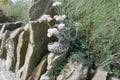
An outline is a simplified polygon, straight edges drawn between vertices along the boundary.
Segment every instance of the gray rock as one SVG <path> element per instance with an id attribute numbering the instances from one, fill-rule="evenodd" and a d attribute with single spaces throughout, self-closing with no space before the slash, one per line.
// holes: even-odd
<path id="1" fill-rule="evenodd" d="M 78 64 L 78 62 L 74 62 L 70 61 L 69 62 L 66 66 L 68 68 L 65 68 L 63 72 L 62 71 L 62 75 L 61 73 L 57 78 L 57 80 L 87 80 L 87 76 L 89 75 L 87 75 L 89 71 L 89 67 L 91 66 L 86 66 L 84 65 L 84 61 L 81 60 Z"/>
<path id="2" fill-rule="evenodd" d="M 6 30 L 11 31 L 12 31 L 22 26 L 22 22 L 20 21 L 18 21 L 14 23 L 4 23 L 2 27 L 0 32 L 1 34 L 5 32 Z"/>
<path id="3" fill-rule="evenodd" d="M 47 51 L 47 49 L 48 39 L 46 35 L 47 33 L 48 25 L 47 25 L 43 23 L 39 24 L 41 23 L 38 23 L 34 22 L 36 23 L 31 23 L 31 26 L 29 27 L 30 33 L 30 42 L 29 42 L 27 51 L 25 61 L 25 66 L 22 76 L 22 80 L 26 80 L 26 79 L 28 76 L 36 66 L 39 61 L 41 60 L 44 55 L 46 55 Z"/>
<path id="4" fill-rule="evenodd" d="M 3 34 L 0 34 L 0 46 L 1 44 L 0 49 L 0 57 L 4 59 L 6 59 L 6 50 L 7 52 L 6 45 L 7 41 L 9 37 L 10 33 L 11 32 L 7 31 Z"/>
<path id="5" fill-rule="evenodd" d="M 104 71 L 105 70 L 98 69 L 95 75 L 92 80 L 106 80 L 107 78 L 108 72 Z"/>
<path id="6" fill-rule="evenodd" d="M 17 60 L 17 50 L 18 38 L 20 34 L 23 30 L 24 29 L 21 28 L 17 29 L 15 31 L 11 32 L 10 36 L 7 43 L 6 42 L 6 46 L 7 50 L 6 48 L 7 52 L 7 57 L 6 60 L 7 58 L 6 63 L 7 69 L 12 69 L 10 70 L 15 71 L 15 67 Z"/>
<path id="7" fill-rule="evenodd" d="M 47 70 L 49 71 L 53 70 L 57 63 L 61 63 L 62 60 L 67 56 L 67 52 L 61 54 L 49 53 L 47 61 L 48 63 Z"/>
<path id="8" fill-rule="evenodd" d="M 29 16 L 30 22 L 32 20 L 36 20 L 40 18 L 44 13 L 47 13 L 50 8 L 51 5 L 53 1 L 51 0 L 34 0 L 33 3 L 33 5 L 32 3 L 29 11 Z"/>
<path id="9" fill-rule="evenodd" d="M 111 77 L 111 80 L 120 80 L 120 79 L 119 79 L 115 77 Z"/>
<path id="10" fill-rule="evenodd" d="M 51 80 L 49 76 L 48 77 L 47 72 L 41 76 L 40 80 Z"/>
<path id="11" fill-rule="evenodd" d="M 25 61 L 26 52 L 28 47 L 29 36 L 29 32 L 27 31 L 22 31 L 19 36 L 18 38 L 17 51 L 17 59 L 16 68 L 16 72 L 22 67 Z"/>
<path id="12" fill-rule="evenodd" d="M 60 54 L 64 53 L 68 50 L 69 46 L 69 44 L 61 42 L 55 42 L 53 43 L 49 43 L 48 45 L 48 49 L 51 53 Z"/>
<path id="13" fill-rule="evenodd" d="M 8 16 L 4 15 L 2 10 L 0 8 L 0 23 L 11 22 L 15 22 L 17 20 L 16 17 L 12 16 Z"/>
<path id="14" fill-rule="evenodd" d="M 17 21 L 17 17 L 13 16 L 6 16 L 6 18 L 5 22 L 16 22 Z"/>
<path id="15" fill-rule="evenodd" d="M 25 31 L 29 31 L 29 28 L 30 24 L 28 24 L 30 23 L 26 24 L 23 28 Z"/>
<path id="16" fill-rule="evenodd" d="M 21 79 L 22 80 L 26 80 L 28 77 L 32 72 L 36 66 L 39 62 L 40 60 L 41 62 L 42 57 L 46 55 L 48 51 L 47 50 L 47 45 L 49 41 L 49 38 L 47 36 L 47 31 L 49 27 L 46 23 L 39 23 L 37 20 L 44 14 L 48 13 L 52 2 L 52 0 L 39 0 L 35 2 L 34 1 L 30 9 L 29 10 L 29 15 L 30 25 L 29 29 L 30 33 L 30 37 L 27 51 L 25 59 L 24 67 L 25 65 Z M 51 13 L 55 13 L 55 11 L 54 11 Z"/>
<path id="17" fill-rule="evenodd" d="M 29 77 L 28 80 L 39 80 L 39 79 L 44 72 L 45 74 L 45 72 L 47 68 L 47 57 L 45 56 L 37 66 L 33 71 Z"/>

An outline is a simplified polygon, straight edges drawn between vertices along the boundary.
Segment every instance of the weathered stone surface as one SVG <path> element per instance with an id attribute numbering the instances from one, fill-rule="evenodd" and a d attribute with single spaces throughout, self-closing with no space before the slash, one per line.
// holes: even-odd
<path id="1" fill-rule="evenodd" d="M 48 55 L 48 64 L 47 69 L 48 71 L 55 68 L 53 67 L 58 63 L 60 63 L 63 59 L 64 58 L 66 57 L 68 49 L 69 49 L 69 45 L 61 42 L 62 43 L 58 42 L 53 42 L 55 43 L 49 43 L 48 45 L 48 49 L 50 52 Z"/>
<path id="2" fill-rule="evenodd" d="M 7 31 L 3 34 L 0 34 L 0 46 L 1 44 L 0 49 L 0 57 L 4 59 L 6 59 L 6 46 L 7 40 L 9 37 L 10 33 L 11 32 Z"/>
<path id="3" fill-rule="evenodd" d="M 25 31 L 21 32 L 18 39 L 17 50 L 17 59 L 16 68 L 16 72 L 22 67 L 25 61 L 26 52 L 28 47 L 29 36 L 29 32 L 28 31 Z"/>
<path id="4" fill-rule="evenodd" d="M 88 75 L 87 75 L 89 71 L 88 72 L 89 66 L 85 66 L 84 64 L 85 63 L 81 61 L 80 63 L 70 61 L 67 65 L 67 69 L 63 70 L 66 72 L 62 72 L 62 74 L 57 77 L 57 80 L 88 80 L 86 79 Z"/>
<path id="5" fill-rule="evenodd" d="M 16 73 L 16 80 L 20 80 L 21 76 L 22 73 L 24 69 L 24 64 Z"/>
<path id="6" fill-rule="evenodd" d="M 48 63 L 47 70 L 55 69 L 54 68 L 57 63 L 59 63 L 66 57 L 67 53 L 60 54 L 50 53 L 49 53 L 48 57 L 48 61 L 47 61 Z"/>
<path id="7" fill-rule="evenodd" d="M 15 70 L 15 66 L 17 59 L 17 54 L 16 56 L 17 52 L 16 49 L 17 51 L 17 47 L 16 47 L 18 42 L 18 38 L 20 34 L 23 30 L 24 29 L 20 28 L 18 29 L 14 30 L 16 31 L 11 32 L 9 39 L 6 45 L 7 50 L 6 48 L 7 52 L 6 65 L 7 69 L 10 69 L 14 71 Z"/>
<path id="8" fill-rule="evenodd" d="M 15 22 L 16 20 L 17 19 L 13 16 L 8 16 L 4 15 L 2 10 L 0 8 L 0 23 L 9 22 Z"/>
<path id="9" fill-rule="evenodd" d="M 69 48 L 69 44 L 61 42 L 55 42 L 53 43 L 49 43 L 48 46 L 48 50 L 52 53 L 58 54 L 62 54 L 66 52 L 67 52 L 68 48 Z"/>
<path id="10" fill-rule="evenodd" d="M 49 43 L 48 45 L 48 49 L 51 53 L 48 54 L 47 60 L 48 66 L 47 64 L 47 69 L 46 73 L 41 76 L 40 80 L 50 80 L 50 77 L 46 74 L 49 73 L 51 71 L 53 71 L 57 63 L 62 63 L 60 62 L 64 60 L 63 59 L 67 56 L 67 52 L 69 48 L 69 45 L 64 43 L 56 42 L 52 43 Z"/>
<path id="11" fill-rule="evenodd" d="M 29 31 L 29 28 L 30 24 L 29 23 L 25 25 L 23 29 L 26 31 Z"/>
<path id="12" fill-rule="evenodd" d="M 52 1 L 53 0 L 39 0 L 35 2 L 33 2 L 33 4 L 29 11 L 30 25 L 29 29 L 30 33 L 30 39 L 27 51 L 27 54 L 25 60 L 25 67 L 23 71 L 23 73 L 21 79 L 22 80 L 26 80 L 31 73 L 42 58 L 44 56 L 45 56 L 48 51 L 47 50 L 47 45 L 49 41 L 47 35 L 47 31 L 49 27 L 46 23 L 39 23 L 38 20 L 43 14 L 47 14 L 49 11 Z M 52 12 L 52 13 L 56 13 L 54 12 L 56 11 Z"/>
<path id="13" fill-rule="evenodd" d="M 30 20 L 35 20 L 39 19 L 42 15 L 42 14 L 47 13 L 50 8 L 50 6 L 53 0 L 34 0 L 33 3 L 30 8 L 29 12 L 29 16 Z"/>
<path id="14" fill-rule="evenodd" d="M 95 75 L 92 80 L 106 80 L 107 78 L 108 72 L 107 72 L 103 70 L 98 69 Z"/>
<path id="15" fill-rule="evenodd" d="M 49 76 L 46 74 L 49 72 L 47 72 L 41 76 L 40 80 L 51 80 Z"/>
<path id="16" fill-rule="evenodd" d="M 39 80 L 39 79 L 44 72 L 45 74 L 45 72 L 47 69 L 47 57 L 44 57 L 41 61 L 33 71 L 31 75 L 29 76 L 28 80 Z"/>
<path id="17" fill-rule="evenodd" d="M 113 77 L 111 77 L 111 80 L 120 80 L 120 79 Z"/>
<path id="18" fill-rule="evenodd" d="M 30 31 L 30 41 L 28 46 L 27 53 L 25 60 L 25 68 L 23 72 L 22 79 L 22 80 L 26 80 L 26 79 L 28 76 L 30 74 L 37 64 L 47 52 L 47 47 L 48 39 L 46 35 L 47 35 L 47 33 L 48 25 L 43 23 L 39 24 L 41 23 L 38 23 L 34 22 L 36 23 L 31 23 L 31 26 L 29 27 Z"/>
<path id="19" fill-rule="evenodd" d="M 6 16 L 4 15 L 2 10 L 0 8 L 0 23 L 1 23 L 5 22 L 6 18 Z"/>
<path id="20" fill-rule="evenodd" d="M 67 44 L 56 42 L 52 43 L 49 43 L 48 45 L 48 49 L 51 53 L 48 54 L 47 60 L 48 66 L 47 64 L 47 69 L 46 73 L 41 76 L 40 80 L 50 80 L 50 77 L 46 74 L 48 73 L 53 70 L 54 70 L 55 67 L 57 63 L 61 63 L 62 60 L 66 57 L 67 53 L 67 51 L 69 47 Z"/>
<path id="21" fill-rule="evenodd" d="M 17 21 L 17 17 L 13 16 L 6 16 L 6 20 L 8 20 L 4 22 L 13 22 Z"/>
<path id="22" fill-rule="evenodd" d="M 22 26 L 22 23 L 19 21 L 18 21 L 14 23 L 4 23 L 2 27 L 0 32 L 1 34 L 5 32 L 6 30 L 11 31 L 12 31 Z"/>

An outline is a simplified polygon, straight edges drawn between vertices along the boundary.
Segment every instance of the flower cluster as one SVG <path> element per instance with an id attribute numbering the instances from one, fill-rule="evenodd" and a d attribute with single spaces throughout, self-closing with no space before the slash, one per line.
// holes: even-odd
<path id="1" fill-rule="evenodd" d="M 56 37 L 59 33 L 60 32 L 56 29 L 58 28 L 49 28 L 48 31 L 47 35 L 48 37 L 52 37 L 52 35 L 56 35 Z"/>
<path id="2" fill-rule="evenodd" d="M 65 26 L 65 24 L 64 23 L 60 23 L 58 26 L 59 31 L 60 30 L 63 30 Z"/>
<path id="3" fill-rule="evenodd" d="M 52 37 L 53 35 L 57 37 L 58 37 L 58 36 L 60 32 L 61 31 L 65 28 L 65 24 L 63 22 L 64 19 L 66 19 L 66 15 L 55 15 L 53 18 L 49 15 L 46 14 L 44 15 L 38 20 L 40 24 L 42 22 L 47 22 L 45 23 L 49 24 L 50 29 L 49 27 L 47 34 L 48 37 Z M 59 24 L 55 24 L 55 26 L 53 27 L 50 26 L 49 22 L 53 20 L 53 19 L 57 21 L 58 23 L 59 21 Z M 62 4 L 60 2 L 57 2 L 53 3 L 53 6 L 59 6 Z"/>
<path id="4" fill-rule="evenodd" d="M 56 28 L 49 28 L 48 31 L 47 35 L 48 37 L 52 37 L 54 34 L 55 36 L 59 35 L 59 32 L 64 29 L 65 25 L 64 23 L 59 23 L 61 24 L 56 24 L 54 25 L 58 27 Z"/>
<path id="5" fill-rule="evenodd" d="M 66 15 L 62 14 L 58 14 L 52 17 L 48 14 L 44 14 L 44 15 L 40 17 L 38 21 L 40 22 L 38 23 L 44 22 L 48 24 L 50 28 L 48 29 L 47 33 L 47 37 L 49 37 L 56 36 L 59 40 L 60 38 L 59 42 L 61 39 L 60 40 L 61 35 L 61 33 L 62 35 L 65 28 L 66 27 L 64 23 L 63 23 L 66 18 Z M 57 1 L 53 3 L 52 6 L 55 7 L 57 6 L 58 7 L 62 5 L 62 3 L 61 2 L 57 2 Z M 56 23 L 54 26 L 51 26 L 49 23 L 53 20 L 57 21 L 57 25 Z M 58 23 L 59 23 L 59 24 L 58 25 Z"/>
<path id="6" fill-rule="evenodd" d="M 48 43 L 48 51 L 52 52 L 53 53 L 59 53 L 57 54 L 61 53 L 60 54 L 67 52 L 67 51 L 69 47 L 69 38 L 67 37 L 69 37 L 66 33 L 68 32 L 65 32 L 69 29 L 68 28 L 64 23 L 65 21 L 64 20 L 68 17 L 64 14 L 61 14 L 59 13 L 55 15 L 53 16 L 48 15 L 50 14 L 45 14 L 38 19 L 39 23 L 43 23 L 42 22 L 46 23 L 49 27 L 49 29 L 47 31 L 47 37 L 49 38 L 53 36 L 54 36 L 59 40 L 56 42 Z M 58 13 L 59 12 L 58 7 L 62 5 L 62 3 L 61 2 L 57 2 L 57 1 L 53 3 L 52 6 L 52 8 L 53 6 L 55 10 L 56 8 L 56 12 L 58 9 Z M 51 26 L 51 21 L 54 21 L 52 22 L 56 21 L 56 24 L 55 24 Z"/>
<path id="7" fill-rule="evenodd" d="M 39 23 L 47 21 L 45 22 L 51 22 L 49 21 L 53 20 L 53 18 L 49 15 L 46 14 L 44 15 L 38 20 L 39 22 Z M 62 20 L 66 19 L 66 15 L 56 15 L 54 16 L 54 20 L 59 21 L 64 21 Z"/>
<path id="8" fill-rule="evenodd" d="M 50 37 L 52 37 L 54 35 L 57 37 L 59 35 L 60 31 L 62 31 L 64 29 L 65 25 L 64 23 L 59 23 L 61 24 L 55 24 L 55 27 L 54 25 L 55 28 L 51 28 L 51 26 L 48 30 L 47 36 Z M 63 20 L 64 20 L 64 19 L 63 18 Z"/>
<path id="9" fill-rule="evenodd" d="M 52 19 L 50 15 L 44 14 L 46 15 L 43 15 L 39 20 L 38 19 L 39 23 L 47 21 L 48 22 L 50 22 Z"/>
<path id="10" fill-rule="evenodd" d="M 63 21 L 66 17 L 66 15 L 55 15 L 54 18 L 56 21 Z"/>

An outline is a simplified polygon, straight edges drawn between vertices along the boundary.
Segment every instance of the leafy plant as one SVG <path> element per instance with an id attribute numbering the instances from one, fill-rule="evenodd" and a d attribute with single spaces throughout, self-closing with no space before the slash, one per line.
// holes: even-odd
<path id="1" fill-rule="evenodd" d="M 120 4 L 119 0 L 58 0 L 61 1 L 63 3 L 63 7 L 61 7 L 61 11 L 68 16 L 68 21 L 71 22 L 67 24 L 69 24 L 76 25 L 73 23 L 80 23 L 78 24 L 82 26 L 79 26 L 80 35 L 76 38 L 79 39 L 75 42 L 78 43 L 79 43 L 77 50 L 82 52 L 81 56 L 83 56 L 88 55 L 92 62 L 93 61 L 94 61 L 96 65 L 96 68 L 101 67 L 105 68 L 107 70 L 105 67 L 108 66 L 110 69 L 110 63 L 113 64 L 112 61 L 116 61 L 114 63 L 119 66 L 120 64 L 117 63 L 119 63 L 120 49 L 120 25 L 119 20 L 120 22 L 119 2 Z M 72 51 L 73 53 L 76 52 L 76 46 L 75 48 L 73 47 Z M 119 68 L 118 71 L 112 73 L 115 74 L 119 74 Z M 72 26 L 71 26 L 74 30 L 76 28 Z M 76 55 L 75 57 L 77 57 Z"/>

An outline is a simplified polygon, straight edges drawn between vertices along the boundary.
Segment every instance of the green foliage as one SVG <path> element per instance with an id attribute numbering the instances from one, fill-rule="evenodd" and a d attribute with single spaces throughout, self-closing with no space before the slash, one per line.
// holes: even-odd
<path id="1" fill-rule="evenodd" d="M 63 7 L 61 7 L 61 11 L 68 16 L 68 20 L 67 24 L 76 25 L 73 23 L 77 23 L 81 24 L 79 26 L 80 35 L 79 33 L 76 39 L 78 40 L 74 40 L 73 44 L 74 45 L 70 45 L 73 46 L 72 53 L 73 55 L 76 51 L 76 50 L 81 52 L 83 53 L 78 56 L 84 56 L 88 55 L 92 62 L 93 61 L 94 61 L 96 65 L 96 68 L 101 67 L 105 68 L 107 71 L 106 66 L 108 68 L 112 67 L 110 63 L 114 64 L 112 62 L 113 60 L 116 65 L 120 66 L 119 62 L 120 63 L 120 25 L 120 14 L 119 9 L 120 11 L 119 5 L 120 1 L 118 0 L 58 0 L 61 1 L 63 3 Z M 119 77 L 118 75 L 120 71 L 119 72 L 119 68 L 117 72 L 114 71 L 113 74 Z M 77 57 L 76 54 L 71 56 L 75 59 L 74 57 L 78 58 Z M 75 30 L 76 27 L 72 26 L 70 26 L 71 28 Z M 74 44 L 77 44 L 77 49 L 76 49 L 75 45 Z"/>

